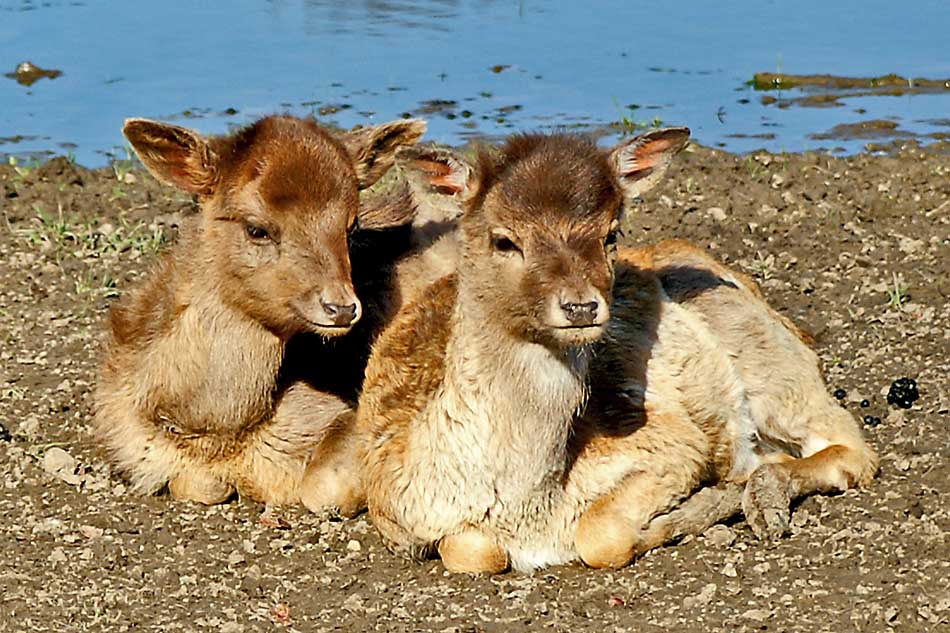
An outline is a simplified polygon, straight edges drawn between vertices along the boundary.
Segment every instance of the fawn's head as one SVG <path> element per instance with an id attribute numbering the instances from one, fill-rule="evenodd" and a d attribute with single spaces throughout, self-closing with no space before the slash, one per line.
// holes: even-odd
<path id="1" fill-rule="evenodd" d="M 197 196 L 203 217 L 199 257 L 204 284 L 213 285 L 225 300 L 283 338 L 304 330 L 330 336 L 346 333 L 360 318 L 362 309 L 352 285 L 347 236 L 358 223 L 360 189 L 370 186 L 391 167 L 397 147 L 414 144 L 425 131 L 425 123 L 417 120 L 398 121 L 344 133 L 333 133 L 309 119 L 272 115 L 228 136 L 207 138 L 185 128 L 143 119 L 127 119 L 123 131 L 144 164 L 157 179 Z"/>
<path id="2" fill-rule="evenodd" d="M 568 134 L 512 136 L 497 152 L 481 151 L 474 161 L 444 151 L 418 147 L 401 150 L 398 161 L 418 189 L 424 183 L 429 195 L 453 196 L 464 211 L 460 223 L 465 253 L 459 269 L 462 292 L 472 293 L 485 308 L 485 316 L 517 336 L 557 348 L 592 342 L 599 338 L 608 319 L 616 244 L 623 205 L 659 183 L 674 154 L 684 147 L 690 132 L 685 128 L 670 128 L 651 132 L 622 143 L 606 152 L 586 138 Z"/>

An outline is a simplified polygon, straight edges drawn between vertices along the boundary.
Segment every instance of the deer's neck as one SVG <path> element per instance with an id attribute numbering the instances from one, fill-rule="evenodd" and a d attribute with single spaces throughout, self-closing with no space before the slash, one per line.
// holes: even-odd
<path id="1" fill-rule="evenodd" d="M 164 376 L 169 418 L 195 431 L 236 431 L 261 421 L 272 410 L 274 391 L 284 351 L 284 342 L 253 319 L 223 301 L 213 281 L 199 276 L 189 275 L 175 297 L 177 317 L 165 340 L 160 343 L 157 353 L 164 357 L 161 364 L 168 368 Z"/>
<path id="2" fill-rule="evenodd" d="M 484 452 L 482 466 L 492 473 L 499 489 L 526 493 L 539 486 L 559 480 L 567 465 L 567 442 L 575 415 L 584 405 L 587 393 L 587 368 L 590 350 L 584 348 L 557 350 L 519 338 L 492 322 L 475 297 L 468 293 L 460 279 L 459 296 L 452 317 L 452 331 L 446 351 L 444 416 L 450 427 L 458 425 L 475 450 Z"/>

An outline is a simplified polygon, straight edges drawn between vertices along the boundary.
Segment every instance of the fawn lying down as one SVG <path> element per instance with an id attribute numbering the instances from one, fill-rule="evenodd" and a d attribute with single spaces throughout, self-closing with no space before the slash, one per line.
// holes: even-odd
<path id="1" fill-rule="evenodd" d="M 585 139 L 567 135 L 512 137 L 498 154 L 483 152 L 472 165 L 459 156 L 450 161 L 417 155 L 418 173 L 444 194 L 461 201 L 461 256 L 457 273 L 435 282 L 419 300 L 403 308 L 373 345 L 357 415 L 357 429 L 365 443 L 363 482 L 371 517 L 390 548 L 418 556 L 437 550 L 452 571 L 527 570 L 578 559 L 593 567 L 620 567 L 702 517 L 667 514 L 702 484 L 720 481 L 746 485 L 745 512 L 762 536 L 781 530 L 791 496 L 867 483 L 876 470 L 876 460 L 853 419 L 826 394 L 814 355 L 793 325 L 770 309 L 753 283 L 683 242 L 667 242 L 648 250 L 618 249 L 617 227 L 623 205 L 655 185 L 688 137 L 688 129 L 674 128 L 649 133 L 604 152 Z"/>
<path id="2" fill-rule="evenodd" d="M 425 123 L 410 119 L 344 133 L 331 133 L 312 120 L 273 115 L 226 137 L 204 138 L 186 128 L 140 119 L 128 119 L 123 131 L 146 167 L 161 181 L 197 196 L 201 214 L 183 226 L 180 239 L 143 282 L 112 308 L 110 332 L 97 386 L 94 431 L 116 467 L 128 476 L 137 492 L 153 493 L 167 484 L 173 496 L 209 503 L 221 502 L 236 491 L 263 502 L 297 503 L 301 478 L 311 451 L 351 417 L 370 331 L 351 277 L 348 233 L 356 240 L 384 224 L 406 224 L 410 219 L 408 206 L 399 218 L 385 209 L 360 208 L 359 190 L 372 184 L 388 170 L 398 147 L 415 143 L 425 131 Z M 386 267 L 372 247 L 357 254 L 354 273 Z"/>

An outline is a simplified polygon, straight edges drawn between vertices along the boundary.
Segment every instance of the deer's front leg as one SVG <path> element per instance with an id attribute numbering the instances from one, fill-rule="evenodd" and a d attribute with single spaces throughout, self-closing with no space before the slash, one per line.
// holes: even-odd
<path id="1" fill-rule="evenodd" d="M 501 547 L 490 533 L 477 527 L 468 527 L 457 533 L 443 537 L 438 544 L 438 551 L 445 567 L 449 571 L 455 573 L 486 573 L 491 574 L 503 572 L 508 568 L 509 562 L 507 552 Z"/>
<path id="2" fill-rule="evenodd" d="M 698 486 L 708 470 L 708 441 L 703 432 L 681 411 L 665 412 L 647 410 L 647 423 L 623 437 L 605 437 L 578 458 L 592 461 L 629 460 L 628 473 L 609 491 L 593 501 L 579 519 L 575 535 L 575 547 L 584 564 L 596 568 L 614 568 L 624 566 L 640 555 L 667 542 L 664 531 L 648 529 L 651 519 L 668 511 Z M 587 470 L 586 477 L 596 477 L 596 467 Z M 606 450 L 614 455 L 604 456 Z"/>
<path id="3" fill-rule="evenodd" d="M 233 496 L 235 492 L 234 486 L 219 479 L 210 473 L 195 470 L 178 474 L 168 484 L 169 491 L 172 497 L 178 500 L 192 501 L 207 505 L 214 505 L 223 503 Z"/>
<path id="4" fill-rule="evenodd" d="M 354 426 L 355 415 L 351 413 L 341 416 L 328 431 L 322 442 L 314 449 L 301 482 L 299 490 L 301 503 L 313 512 L 335 511 L 346 517 L 354 516 L 366 508 L 366 498 L 362 474 L 362 457 L 360 439 Z"/>

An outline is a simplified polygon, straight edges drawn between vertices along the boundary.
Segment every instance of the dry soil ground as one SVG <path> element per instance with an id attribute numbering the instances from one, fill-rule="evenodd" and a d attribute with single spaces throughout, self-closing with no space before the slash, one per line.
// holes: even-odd
<path id="1" fill-rule="evenodd" d="M 772 303 L 816 335 L 831 390 L 846 389 L 844 404 L 858 416 L 878 416 L 882 423 L 866 431 L 882 457 L 880 476 L 869 489 L 806 500 L 795 509 L 791 536 L 772 544 L 758 542 L 740 521 L 652 553 L 622 571 L 602 572 L 571 566 L 528 575 L 512 573 L 493 577 L 447 576 L 437 561 L 421 565 L 395 558 L 383 548 L 366 519 L 331 522 L 292 508 L 275 517 L 246 500 L 210 508 L 133 495 L 111 474 L 93 446 L 87 425 L 104 314 L 114 297 L 134 284 L 153 260 L 163 238 L 173 240 L 176 219 L 195 210 L 191 199 L 163 187 L 129 163 L 91 172 L 58 158 L 41 167 L 0 167 L 0 424 L 0 630 L 164 630 L 231 631 L 293 630 L 596 631 L 950 631 L 950 440 L 948 436 L 948 324 L 950 320 L 950 154 L 941 146 L 923 150 L 911 146 L 887 156 L 755 155 L 742 157 L 696 147 L 683 155 L 664 187 L 637 209 L 627 227 L 627 240 L 641 243 L 675 235 L 693 240 L 759 279 Z M 921 397 L 909 411 L 888 407 L 884 397 L 893 379 L 915 377 Z"/>

